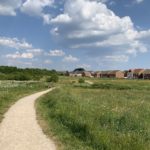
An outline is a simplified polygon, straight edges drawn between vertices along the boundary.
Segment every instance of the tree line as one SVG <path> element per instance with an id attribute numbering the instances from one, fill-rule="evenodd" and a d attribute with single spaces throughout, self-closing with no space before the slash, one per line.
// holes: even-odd
<path id="1" fill-rule="evenodd" d="M 57 71 L 55 70 L 40 69 L 38 68 L 24 68 L 26 69 L 14 67 L 8 66 L 0 66 L 0 80 L 17 80 L 21 81 L 30 80 L 40 80 L 45 77 L 51 76 L 58 75 Z"/>

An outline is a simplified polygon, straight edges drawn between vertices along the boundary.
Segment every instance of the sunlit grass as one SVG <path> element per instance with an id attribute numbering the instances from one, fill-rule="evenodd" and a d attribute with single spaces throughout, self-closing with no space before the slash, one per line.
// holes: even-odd
<path id="1" fill-rule="evenodd" d="M 150 150 L 150 96 L 149 92 L 150 86 L 150 81 L 139 81 L 117 80 L 95 80 L 93 81 L 100 86 L 87 88 L 74 86 L 74 84 L 78 83 L 71 83 L 70 80 L 68 84 L 66 80 L 65 81 L 66 85 L 61 88 L 57 89 L 52 92 L 41 98 L 38 102 L 37 108 L 40 113 L 40 117 L 44 119 L 47 124 L 47 128 L 45 128 L 47 134 L 53 134 L 62 144 L 65 150 Z"/>

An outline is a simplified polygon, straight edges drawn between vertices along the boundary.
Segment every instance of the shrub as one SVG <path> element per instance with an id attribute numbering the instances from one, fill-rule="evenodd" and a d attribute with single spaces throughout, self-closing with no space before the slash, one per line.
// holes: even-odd
<path id="1" fill-rule="evenodd" d="M 4 74 L 0 73 L 0 80 L 6 80 L 7 78 L 8 77 Z"/>
<path id="2" fill-rule="evenodd" d="M 49 82 L 56 82 L 54 83 L 58 82 L 59 78 L 57 74 L 53 74 L 49 77 L 47 77 L 46 81 Z"/>
<path id="3" fill-rule="evenodd" d="M 84 83 L 86 81 L 82 78 L 81 78 L 77 81 L 80 83 Z"/>
<path id="4" fill-rule="evenodd" d="M 10 75 L 8 78 L 8 80 L 13 80 L 22 81 L 26 81 L 31 79 L 29 75 L 21 73 L 16 73 L 18 74 Z"/>

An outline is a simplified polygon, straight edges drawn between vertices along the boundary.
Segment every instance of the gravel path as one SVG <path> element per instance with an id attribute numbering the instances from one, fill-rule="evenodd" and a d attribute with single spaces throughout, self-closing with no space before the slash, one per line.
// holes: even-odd
<path id="1" fill-rule="evenodd" d="M 21 99 L 12 106 L 5 115 L 5 117 L 0 125 L 0 150 L 56 150 L 56 148 L 54 142 L 48 139 L 43 133 L 40 127 L 37 122 L 36 117 L 36 113 L 34 105 L 35 104 L 35 100 L 42 95 L 47 93 L 53 89 L 50 89 L 45 91 L 41 92 L 25 97 Z"/>

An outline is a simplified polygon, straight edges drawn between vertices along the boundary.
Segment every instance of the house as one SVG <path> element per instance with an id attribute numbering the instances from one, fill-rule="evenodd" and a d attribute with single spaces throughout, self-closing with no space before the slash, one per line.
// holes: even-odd
<path id="1" fill-rule="evenodd" d="M 139 79 L 143 78 L 143 75 L 144 69 L 135 69 L 133 73 L 134 80 L 135 79 Z"/>
<path id="2" fill-rule="evenodd" d="M 124 72 L 119 70 L 113 70 L 112 72 L 111 70 L 108 74 L 108 77 L 111 78 L 118 78 L 119 79 L 124 78 Z"/>
<path id="3" fill-rule="evenodd" d="M 109 76 L 110 71 L 101 71 L 101 78 L 108 78 Z"/>
<path id="4" fill-rule="evenodd" d="M 127 78 L 128 74 L 128 72 L 130 71 L 126 70 L 124 72 L 124 78 Z"/>
<path id="5" fill-rule="evenodd" d="M 96 72 L 92 75 L 96 78 L 100 78 L 101 76 L 101 72 L 99 71 Z"/>
<path id="6" fill-rule="evenodd" d="M 145 71 L 144 69 L 143 75 L 143 79 L 150 79 L 150 69 L 146 69 Z"/>
<path id="7" fill-rule="evenodd" d="M 127 78 L 129 79 L 133 79 L 133 74 L 134 70 L 130 69 L 127 74 Z"/>
<path id="8" fill-rule="evenodd" d="M 127 78 L 132 79 L 138 79 L 143 78 L 143 75 L 144 69 L 130 69 L 127 75 Z"/>
<path id="9" fill-rule="evenodd" d="M 75 77 L 81 77 L 83 75 L 80 73 L 68 72 L 66 72 L 66 76 Z"/>
<path id="10" fill-rule="evenodd" d="M 72 72 L 70 72 L 66 71 L 65 75 L 67 76 L 74 77 L 76 75 Z"/>
<path id="11" fill-rule="evenodd" d="M 71 77 L 75 77 L 75 74 L 73 72 L 69 72 L 69 76 Z"/>
<path id="12" fill-rule="evenodd" d="M 91 72 L 85 71 L 82 73 L 82 77 L 92 77 Z"/>
<path id="13" fill-rule="evenodd" d="M 119 70 L 112 70 L 108 71 L 102 71 L 100 75 L 102 78 L 119 78 L 117 79 L 121 78 L 124 78 L 124 72 Z"/>

